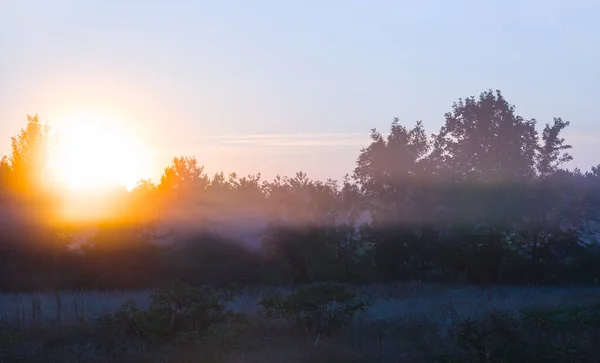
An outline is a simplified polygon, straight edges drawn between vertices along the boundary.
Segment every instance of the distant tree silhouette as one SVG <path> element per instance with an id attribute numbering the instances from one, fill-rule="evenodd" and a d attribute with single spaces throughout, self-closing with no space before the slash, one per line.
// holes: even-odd
<path id="1" fill-rule="evenodd" d="M 360 150 L 354 171 L 341 182 L 312 180 L 302 171 L 293 176 L 262 180 L 260 174 L 243 176 L 219 172 L 209 177 L 195 157 L 174 157 L 157 184 L 142 179 L 131 191 L 106 196 L 117 200 L 114 219 L 62 226 L 49 217 L 54 207 L 47 166 L 48 128 L 41 125 L 37 116 L 28 116 L 26 127 L 11 140 L 12 152 L 0 161 L 0 210 L 5 221 L 0 242 L 0 289 L 110 288 L 147 288 L 176 278 L 192 284 L 263 283 L 303 283 L 313 281 L 373 282 L 406 280 L 467 282 L 476 284 L 511 283 L 598 283 L 600 275 L 600 164 L 585 172 L 565 169 L 565 164 L 573 159 L 562 135 L 570 123 L 557 117 L 540 132 L 536 131 L 537 120 L 520 117 L 500 92 L 490 90 L 454 103 L 438 133 L 428 135 L 421 121 L 407 128 L 395 117 L 387 135 L 372 129 L 370 145 Z M 244 218 L 262 225 L 260 252 L 218 234 L 218 225 L 234 228 Z M 97 233 L 87 242 L 75 244 L 70 232 L 96 227 Z"/>
<path id="2" fill-rule="evenodd" d="M 479 182 L 496 182 L 525 180 L 533 177 L 535 164 L 536 153 L 538 149 L 535 119 L 527 120 L 515 114 L 515 107 L 507 102 L 500 92 L 487 91 L 480 94 L 478 98 L 472 97 L 461 99 L 453 105 L 453 110 L 445 115 L 446 123 L 435 137 L 435 147 L 431 157 L 437 162 L 437 166 L 442 169 L 455 180 L 467 180 Z"/>
<path id="3" fill-rule="evenodd" d="M 16 191 L 23 193 L 29 193 L 42 190 L 49 180 L 48 167 L 49 127 L 41 124 L 37 115 L 31 116 L 27 115 L 27 126 L 16 136 L 11 138 L 11 153 L 9 157 L 3 161 L 4 166 L 10 166 L 10 185 Z"/>
<path id="4" fill-rule="evenodd" d="M 559 168 L 573 158 L 566 152 L 570 147 L 559 134 L 570 124 L 556 117 L 552 126 L 546 125 L 539 144 L 535 119 L 527 120 L 515 114 L 515 108 L 506 101 L 500 92 L 487 91 L 454 104 L 452 112 L 446 114 L 446 123 L 432 139 L 427 138 L 421 122 L 411 130 L 399 125 L 396 118 L 386 139 L 373 129 L 370 146 L 361 151 L 354 175 L 364 194 L 372 217 L 365 231 L 369 239 L 374 242 L 375 259 L 382 277 L 389 279 L 411 279 L 437 270 L 447 274 L 461 275 L 469 281 L 481 283 L 500 282 L 515 279 L 532 282 L 557 281 L 557 275 L 564 275 L 566 256 L 577 248 L 583 221 L 592 216 L 574 211 L 573 204 L 582 205 L 581 197 L 583 190 L 577 176 Z"/>
<path id="5" fill-rule="evenodd" d="M 347 281 L 360 279 L 357 269 L 361 262 L 361 240 L 358 226 L 362 201 L 358 187 L 346 178 L 342 187 L 332 180 L 325 182 L 309 180 L 305 173 L 300 172 L 293 178 L 285 178 L 277 177 L 273 182 L 264 184 L 271 213 L 268 228 L 264 231 L 263 248 L 267 256 L 272 260 L 285 262 L 281 266 L 292 282 L 300 283 L 312 280 L 340 280 Z"/>
<path id="6" fill-rule="evenodd" d="M 541 177 L 545 177 L 557 172 L 562 164 L 573 160 L 573 157 L 566 151 L 573 147 L 564 143 L 566 141 L 559 136 L 563 130 L 571 124 L 567 121 L 564 121 L 560 118 L 554 118 L 554 122 L 553 125 L 546 124 L 542 134 L 542 139 L 543 143 L 540 147 L 537 157 L 537 169 Z"/>
<path id="7" fill-rule="evenodd" d="M 197 160 L 193 157 L 176 157 L 172 159 L 171 165 L 165 168 L 159 187 L 165 189 L 177 190 L 178 193 L 187 193 L 205 190 L 209 183 L 208 177 L 204 172 L 204 167 L 199 165 Z"/>
<path id="8" fill-rule="evenodd" d="M 160 213 L 159 210 L 158 187 L 150 180 L 139 180 L 134 188 L 129 192 L 129 208 L 127 211 L 131 218 L 143 223 L 152 223 L 158 218 Z"/>
<path id="9" fill-rule="evenodd" d="M 431 146 L 421 122 L 417 122 L 414 128 L 410 130 L 399 124 L 397 117 L 392 123 L 389 135 L 385 138 L 376 130 L 372 130 L 371 137 L 371 145 L 364 149 L 359 156 L 354 173 L 354 177 L 359 183 L 363 191 L 368 197 L 380 200 L 395 201 L 399 203 L 407 197 L 406 192 L 412 187 L 424 181 L 427 174 L 427 154 Z"/>
<path id="10" fill-rule="evenodd" d="M 4 197 L 6 192 L 9 187 L 10 174 L 11 170 L 10 163 L 8 157 L 9 156 L 3 156 L 0 160 L 0 193 L 2 193 L 1 197 Z"/>

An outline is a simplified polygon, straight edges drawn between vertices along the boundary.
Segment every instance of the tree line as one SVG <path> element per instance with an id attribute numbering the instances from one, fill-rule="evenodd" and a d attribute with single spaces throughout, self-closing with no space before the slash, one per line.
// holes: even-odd
<path id="1" fill-rule="evenodd" d="M 166 167 L 158 185 L 146 179 L 129 192 L 121 191 L 113 219 L 95 223 L 98 232 L 90 239 L 75 246 L 71 232 L 77 228 L 51 219 L 57 200 L 46 187 L 43 165 L 47 131 L 35 117 L 29 117 L 27 125 L 12 141 L 12 153 L 0 162 L 1 210 L 13 210 L 16 206 L 28 212 L 4 229 L 0 250 L 0 288 L 8 290 L 75 288 L 148 288 L 174 279 L 194 284 L 285 284 L 328 280 L 353 283 L 404 281 L 487 284 L 596 284 L 600 275 L 600 246 L 597 240 L 600 223 L 600 164 L 587 171 L 567 169 L 571 147 L 562 136 L 569 123 L 557 117 L 537 132 L 537 120 L 520 117 L 499 91 L 487 91 L 455 102 L 439 132 L 429 135 L 420 121 L 409 127 L 394 119 L 387 134 L 372 129 L 369 146 L 359 151 L 355 169 L 342 180 L 313 181 L 304 173 L 264 181 L 259 174 L 245 176 L 217 174 L 209 177 L 195 157 L 177 157 Z M 238 220 L 260 216 L 260 244 L 257 249 L 215 232 L 213 227 L 225 220 L 234 227 Z M 175 243 L 155 243 L 166 235 Z"/>

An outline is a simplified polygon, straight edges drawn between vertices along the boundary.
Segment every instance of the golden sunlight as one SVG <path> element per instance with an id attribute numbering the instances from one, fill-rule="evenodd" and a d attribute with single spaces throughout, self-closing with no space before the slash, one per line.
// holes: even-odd
<path id="1" fill-rule="evenodd" d="M 61 187 L 78 192 L 96 192 L 116 186 L 125 187 L 129 189 L 133 188 L 137 181 L 148 176 L 149 170 L 149 159 L 148 154 L 141 146 L 134 134 L 128 131 L 124 123 L 114 118 L 103 117 L 97 114 L 83 113 L 60 120 L 56 131 L 54 153 L 52 164 L 56 180 Z"/>

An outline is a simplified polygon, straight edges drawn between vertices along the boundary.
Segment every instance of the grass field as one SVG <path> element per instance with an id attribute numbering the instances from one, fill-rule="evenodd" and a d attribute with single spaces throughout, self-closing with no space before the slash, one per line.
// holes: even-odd
<path id="1" fill-rule="evenodd" d="M 150 291 L 96 292 L 72 292 L 0 295 L 0 319 L 2 326 L 0 338 L 0 362 L 18 361 L 45 362 L 111 362 L 115 361 L 166 362 L 392 362 L 418 362 L 454 349 L 449 332 L 453 325 L 466 319 L 479 319 L 489 312 L 499 310 L 515 314 L 527 308 L 546 309 L 551 310 L 590 306 L 600 303 L 600 288 L 496 287 L 487 289 L 413 284 L 352 287 L 360 298 L 372 303 L 367 311 L 356 316 L 352 324 L 333 337 L 315 337 L 284 322 L 264 319 L 260 316 L 258 304 L 260 298 L 274 288 L 248 288 L 238 292 L 230 303 L 230 308 L 244 316 L 243 323 L 236 323 L 192 343 L 180 344 L 167 344 L 161 347 L 148 347 L 134 342 L 123 351 L 108 351 L 98 342 L 94 332 L 96 319 L 116 310 L 128 300 L 143 308 L 149 305 Z"/>

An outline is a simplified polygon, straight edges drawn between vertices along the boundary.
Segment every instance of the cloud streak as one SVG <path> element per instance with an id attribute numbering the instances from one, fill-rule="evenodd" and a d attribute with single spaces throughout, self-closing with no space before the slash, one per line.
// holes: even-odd
<path id="1" fill-rule="evenodd" d="M 252 146 L 275 147 L 299 147 L 332 146 L 366 146 L 369 141 L 369 134 L 361 133 L 291 133 L 289 134 L 258 134 L 236 135 L 226 135 L 207 137 L 205 139 L 221 145 L 237 146 Z"/>

